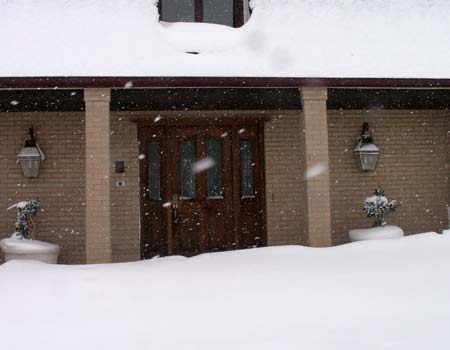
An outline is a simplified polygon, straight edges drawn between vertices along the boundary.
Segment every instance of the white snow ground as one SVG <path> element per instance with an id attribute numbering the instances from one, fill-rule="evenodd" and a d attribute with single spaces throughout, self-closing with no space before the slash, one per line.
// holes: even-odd
<path id="1" fill-rule="evenodd" d="M 132 263 L 78 266 L 47 265 L 35 262 L 15 261 L 0 266 L 0 346 L 2 350 L 81 350 L 188 349 L 203 350 L 330 349 L 358 350 L 363 349 L 450 350 L 450 235 L 427 233 L 398 239 L 360 242 L 332 248 L 276 247 L 202 255 L 194 258 L 172 257 Z"/>
<path id="2" fill-rule="evenodd" d="M 216 25 L 197 23 L 164 24 L 159 22 L 155 0 L 89 0 L 67 1 L 41 0 L 0 0 L 0 77 L 27 76 L 212 76 L 273 77 L 450 78 L 450 0 L 252 0 L 253 13 L 249 21 L 239 29 Z M 199 55 L 185 53 L 198 50 Z"/>

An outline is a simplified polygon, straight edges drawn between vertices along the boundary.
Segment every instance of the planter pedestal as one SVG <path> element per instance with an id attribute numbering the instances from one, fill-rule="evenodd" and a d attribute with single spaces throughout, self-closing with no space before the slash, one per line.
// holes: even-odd
<path id="1" fill-rule="evenodd" d="M 49 243 L 35 240 L 11 238 L 7 238 L 0 241 L 0 247 L 5 256 L 5 260 L 7 261 L 15 259 L 26 260 L 33 260 L 56 265 L 60 248 L 60 246 Z"/>
<path id="2" fill-rule="evenodd" d="M 349 237 L 352 242 L 366 240 L 377 240 L 384 239 L 399 238 L 405 236 L 403 231 L 399 226 L 385 225 L 387 226 L 369 228 L 367 229 L 355 229 L 349 231 Z"/>

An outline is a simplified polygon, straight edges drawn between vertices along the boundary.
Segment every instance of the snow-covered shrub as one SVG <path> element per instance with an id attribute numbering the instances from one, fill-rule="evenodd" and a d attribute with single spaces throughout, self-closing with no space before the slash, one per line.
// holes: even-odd
<path id="1" fill-rule="evenodd" d="M 33 200 L 29 201 L 23 201 L 16 204 L 7 209 L 17 208 L 18 210 L 14 236 L 20 239 L 32 239 L 34 226 L 32 218 L 36 215 L 39 208 L 40 204 L 38 200 Z"/>
<path id="2" fill-rule="evenodd" d="M 364 211 L 367 215 L 368 218 L 373 217 L 375 220 L 374 227 L 385 226 L 386 222 L 384 216 L 391 212 L 393 212 L 398 208 L 399 204 L 396 200 L 388 201 L 384 194 L 384 191 L 380 188 L 375 189 L 373 196 L 366 198 L 364 205 Z"/>

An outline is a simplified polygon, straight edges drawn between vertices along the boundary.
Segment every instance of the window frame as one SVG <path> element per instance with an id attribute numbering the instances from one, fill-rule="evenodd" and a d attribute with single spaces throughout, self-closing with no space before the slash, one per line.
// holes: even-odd
<path id="1" fill-rule="evenodd" d="M 233 0 L 233 27 L 236 28 L 241 27 L 244 23 L 244 0 Z M 203 0 L 194 0 L 194 22 L 199 22 L 204 23 L 203 14 Z M 159 0 L 158 3 L 159 20 L 162 21 L 162 14 L 163 0 Z"/>

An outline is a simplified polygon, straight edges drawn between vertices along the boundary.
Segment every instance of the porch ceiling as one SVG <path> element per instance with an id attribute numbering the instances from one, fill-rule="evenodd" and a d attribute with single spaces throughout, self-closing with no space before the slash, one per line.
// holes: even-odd
<path id="1" fill-rule="evenodd" d="M 290 88 L 214 88 L 197 89 L 181 88 L 169 89 L 112 89 L 111 111 L 167 111 L 202 110 L 298 110 L 302 109 L 299 89 Z M 341 89 L 333 88 L 328 90 L 328 109 L 450 109 L 450 89 Z M 0 90 L 0 112 L 70 111 L 84 111 L 83 89 L 43 89 L 21 90 L 13 90 Z"/>
<path id="2" fill-rule="evenodd" d="M 302 108 L 301 103 L 300 92 L 298 89 L 254 88 L 239 89 L 235 88 L 218 88 L 214 89 L 210 88 L 200 89 L 176 88 L 174 89 L 118 89 L 112 91 L 111 110 L 118 111 L 126 111 L 153 110 L 157 111 L 172 110 L 298 110 Z"/>
<path id="3" fill-rule="evenodd" d="M 55 90 L 35 89 L 33 90 L 0 90 L 0 112 L 32 112 L 55 111 L 84 111 L 84 107 L 83 90 Z"/>
<path id="4" fill-rule="evenodd" d="M 302 109 L 299 89 L 238 89 L 232 88 L 198 89 L 177 88 L 179 89 L 120 89 L 111 91 L 111 111 L 129 111 L 200 110 L 296 110 Z M 40 111 L 84 111 L 83 90 L 70 90 L 62 89 L 54 90 L 0 90 L 0 111 L 7 112 Z"/>
<path id="5" fill-rule="evenodd" d="M 398 78 L 321 78 L 307 77 L 309 78 L 296 77 L 190 77 L 149 77 L 121 76 L 79 77 L 73 76 L 67 77 L 56 76 L 52 77 L 0 77 L 0 89 L 67 88 L 123 88 L 130 85 L 135 88 L 270 88 L 290 88 L 313 87 L 344 88 L 450 88 L 450 79 Z"/>
<path id="6" fill-rule="evenodd" d="M 329 110 L 344 109 L 350 110 L 373 109 L 450 109 L 450 89 L 328 89 L 328 97 L 327 106 Z"/>

